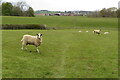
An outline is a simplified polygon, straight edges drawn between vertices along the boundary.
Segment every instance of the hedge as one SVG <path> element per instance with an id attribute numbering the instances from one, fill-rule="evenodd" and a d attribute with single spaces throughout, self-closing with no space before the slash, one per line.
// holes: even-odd
<path id="1" fill-rule="evenodd" d="M 2 29 L 39 29 L 43 30 L 44 29 L 49 29 L 45 26 L 47 25 L 42 24 L 38 25 L 39 24 L 24 24 L 20 25 L 16 24 L 18 25 L 12 24 L 2 24 Z"/>

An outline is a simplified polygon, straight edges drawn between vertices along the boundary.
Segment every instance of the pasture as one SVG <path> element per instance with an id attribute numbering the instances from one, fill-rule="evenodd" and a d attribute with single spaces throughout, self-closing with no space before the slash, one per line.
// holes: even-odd
<path id="1" fill-rule="evenodd" d="M 3 23 L 1 24 L 46 24 L 48 28 L 49 27 L 54 27 L 58 29 L 59 30 L 6 30 L 2 30 L 2 77 L 5 78 L 117 78 L 118 76 L 118 35 L 117 24 L 118 26 L 117 18 L 92 18 L 76 16 L 48 16 L 26 17 L 13 17 L 6 16 L 2 17 Z M 25 34 L 29 34 L 34 35 L 38 33 L 40 33 L 39 32 L 43 34 L 43 43 L 40 47 L 41 54 L 38 54 L 35 50 L 37 49 L 33 46 L 28 46 L 28 51 L 22 51 L 21 48 L 21 40 L 23 35 Z M 94 35 L 92 32 L 93 29 L 101 29 L 103 33 L 99 35 Z M 104 32 L 110 32 L 110 34 L 103 34 Z M 83 32 L 79 32 L 80 29 Z M 85 32 L 88 31 L 90 32 Z"/>
<path id="2" fill-rule="evenodd" d="M 2 56 L 3 62 L 2 71 L 3 69 L 2 77 L 5 78 L 117 78 L 118 76 L 118 33 L 117 29 L 111 29 L 109 30 L 110 34 L 104 35 L 103 33 L 100 35 L 95 35 L 92 33 L 92 29 L 87 28 L 85 29 L 81 29 L 83 31 L 80 33 L 78 32 L 80 29 L 75 29 L 55 30 L 3 30 L 2 33 L 2 46 L 3 54 L 2 52 L 3 58 Z M 24 34 L 29 34 L 34 35 L 39 32 L 44 34 L 43 35 L 43 43 L 40 47 L 41 54 L 39 54 L 35 51 L 35 47 L 33 46 L 28 46 L 28 51 L 22 51 L 21 48 L 21 44 L 20 40 Z M 89 29 L 89 32 L 84 32 Z M 103 32 L 105 31 L 107 30 L 103 30 Z"/>
<path id="3" fill-rule="evenodd" d="M 105 28 L 117 28 L 118 24 L 118 19 L 116 18 L 91 18 L 87 17 L 75 16 L 45 16 L 29 17 L 13 17 L 5 16 L 1 18 L 3 19 L 2 24 L 46 24 L 48 28 L 49 27 L 54 27 L 59 29 L 63 29 L 67 28 L 67 29 L 71 28 L 71 29 L 75 28 L 74 29 L 78 28 L 82 28 L 82 29 L 86 27 L 89 28 L 102 28 L 100 27 Z"/>

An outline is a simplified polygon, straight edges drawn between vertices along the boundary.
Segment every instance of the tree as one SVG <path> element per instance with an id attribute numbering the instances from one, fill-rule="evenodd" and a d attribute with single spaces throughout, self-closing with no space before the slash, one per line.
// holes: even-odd
<path id="1" fill-rule="evenodd" d="M 2 15 L 5 16 L 26 16 L 33 17 L 34 15 L 34 11 L 31 6 L 30 8 L 26 3 L 27 2 L 17 2 L 15 6 L 15 3 L 13 6 L 13 4 L 9 2 L 5 2 L 1 4 L 3 5 L 1 7 L 0 5 L 0 9 L 3 9 L 1 10 L 0 11 L 2 11 Z"/>
<path id="2" fill-rule="evenodd" d="M 13 5 L 11 3 L 7 2 L 6 3 L 2 3 L 2 15 L 7 16 L 11 16 L 12 15 L 12 11 Z"/>
<path id="3" fill-rule="evenodd" d="M 113 7 L 107 9 L 105 8 L 100 11 L 100 15 L 103 17 L 117 17 L 117 8 Z"/>
<path id="4" fill-rule="evenodd" d="M 0 17 L 2 14 L 2 5 L 0 5 Z"/>
<path id="5" fill-rule="evenodd" d="M 30 8 L 26 11 L 24 11 L 23 15 L 24 13 L 24 16 L 34 17 L 34 12 L 32 8 L 33 7 L 28 7 Z"/>
<path id="6" fill-rule="evenodd" d="M 118 17 L 119 11 L 120 10 L 115 7 L 110 7 L 112 8 L 103 8 L 103 9 L 99 11 L 95 11 L 88 15 L 88 16 L 93 17 Z"/>
<path id="7" fill-rule="evenodd" d="M 17 2 L 16 6 L 20 8 L 21 10 L 20 14 L 21 13 L 23 14 L 20 16 L 26 16 L 33 17 L 34 15 L 34 11 L 32 7 L 29 7 L 29 4 L 28 6 L 26 2 Z"/>
<path id="8" fill-rule="evenodd" d="M 106 17 L 107 13 L 106 15 L 106 8 L 103 8 L 100 12 L 100 14 L 102 17 Z"/>
<path id="9" fill-rule="evenodd" d="M 108 10 L 110 14 L 109 16 L 112 17 L 117 17 L 117 8 L 115 7 L 110 7 L 112 8 L 108 8 Z"/>
<path id="10" fill-rule="evenodd" d="M 26 2 L 17 2 L 16 6 L 18 7 L 23 11 L 24 11 L 28 10 L 29 6 L 29 4 L 28 6 Z"/>
<path id="11" fill-rule="evenodd" d="M 117 17 L 120 18 L 120 7 L 117 11 Z"/>
<path id="12" fill-rule="evenodd" d="M 29 6 L 28 12 L 27 10 L 28 14 L 29 17 L 34 17 L 34 11 L 31 6 L 30 8 Z"/>
<path id="13" fill-rule="evenodd" d="M 23 14 L 22 10 L 18 7 L 14 6 L 12 10 L 12 16 L 23 16 Z"/>

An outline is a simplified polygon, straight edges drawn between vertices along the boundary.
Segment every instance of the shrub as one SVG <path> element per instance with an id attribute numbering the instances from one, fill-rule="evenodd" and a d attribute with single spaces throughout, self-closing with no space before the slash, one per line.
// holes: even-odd
<path id="1" fill-rule="evenodd" d="M 20 25 L 16 24 L 18 25 L 12 24 L 3 24 L 2 27 L 2 29 L 39 29 L 44 30 L 42 29 L 47 29 L 46 25 L 42 24 L 41 25 L 35 24 L 24 24 Z"/>

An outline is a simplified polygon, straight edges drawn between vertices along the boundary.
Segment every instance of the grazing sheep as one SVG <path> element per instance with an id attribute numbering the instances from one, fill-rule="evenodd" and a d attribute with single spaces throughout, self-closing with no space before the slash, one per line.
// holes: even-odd
<path id="1" fill-rule="evenodd" d="M 104 34 L 109 34 L 109 32 L 104 32 Z"/>
<path id="2" fill-rule="evenodd" d="M 96 34 L 100 34 L 100 31 L 102 30 L 93 30 L 93 33 Z"/>
<path id="3" fill-rule="evenodd" d="M 88 32 L 90 31 L 85 31 Z"/>
<path id="4" fill-rule="evenodd" d="M 24 47 L 27 51 L 27 47 L 25 46 L 29 45 L 33 45 L 36 46 L 38 54 L 39 52 L 38 45 L 39 47 L 42 42 L 42 34 L 38 33 L 40 34 L 36 34 L 36 36 L 28 35 L 23 35 L 23 37 L 21 41 L 22 41 L 22 48 L 21 48 L 23 51 Z"/>
<path id="5" fill-rule="evenodd" d="M 81 32 L 83 31 L 78 31 Z"/>

